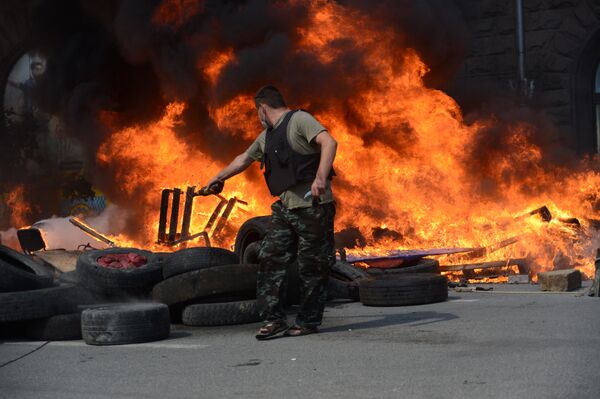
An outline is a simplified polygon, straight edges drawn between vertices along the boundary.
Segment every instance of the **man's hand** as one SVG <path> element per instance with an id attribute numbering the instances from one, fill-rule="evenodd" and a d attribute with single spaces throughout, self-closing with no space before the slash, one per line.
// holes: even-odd
<path id="1" fill-rule="evenodd" d="M 209 180 L 209 181 L 206 187 L 210 187 L 214 184 L 221 183 L 223 183 L 223 180 L 220 178 L 216 176 Z"/>
<path id="2" fill-rule="evenodd" d="M 229 178 L 241 172 L 250 166 L 250 164 L 255 161 L 249 157 L 246 153 L 242 153 L 235 158 L 232 162 L 209 181 L 207 187 L 209 187 L 214 184 L 218 182 L 223 182 Z"/>
<path id="3" fill-rule="evenodd" d="M 321 177 L 317 175 L 317 176 L 312 184 L 311 188 L 311 192 L 313 196 L 313 198 L 317 198 L 321 195 L 325 194 L 326 188 L 326 180 Z"/>

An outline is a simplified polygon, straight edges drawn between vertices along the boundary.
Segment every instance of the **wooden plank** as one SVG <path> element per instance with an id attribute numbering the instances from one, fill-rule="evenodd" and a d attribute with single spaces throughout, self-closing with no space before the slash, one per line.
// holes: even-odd
<path id="1" fill-rule="evenodd" d="M 508 246 L 512 245 L 520 240 L 520 236 L 515 236 L 490 245 L 486 247 L 478 248 L 464 255 L 459 255 L 460 259 L 473 259 L 483 257 Z"/>
<path id="2" fill-rule="evenodd" d="M 460 271 L 480 269 L 495 268 L 510 266 L 518 266 L 520 270 L 522 269 L 528 269 L 527 262 L 525 258 L 519 258 L 517 259 L 509 259 L 505 260 L 484 262 L 467 264 L 451 265 L 440 265 L 440 271 L 443 272 Z"/>

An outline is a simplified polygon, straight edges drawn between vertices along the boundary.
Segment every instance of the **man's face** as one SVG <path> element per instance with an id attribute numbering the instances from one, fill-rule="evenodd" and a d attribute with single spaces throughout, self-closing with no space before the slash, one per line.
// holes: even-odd
<path id="1" fill-rule="evenodd" d="M 40 77 L 45 73 L 44 68 L 42 64 L 34 64 L 31 68 L 32 76 L 36 79 Z"/>
<path id="2" fill-rule="evenodd" d="M 267 120 L 265 107 L 264 104 L 259 104 L 258 103 L 257 108 L 258 117 L 260 121 L 263 128 L 268 129 L 270 126 Z"/>

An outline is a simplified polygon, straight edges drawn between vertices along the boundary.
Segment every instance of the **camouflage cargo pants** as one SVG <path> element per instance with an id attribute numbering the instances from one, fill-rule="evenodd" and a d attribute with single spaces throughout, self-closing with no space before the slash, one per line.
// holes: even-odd
<path id="1" fill-rule="evenodd" d="M 297 260 L 301 287 L 301 298 L 300 309 L 295 322 L 301 326 L 316 326 L 321 324 L 325 302 L 327 298 L 327 283 L 329 272 L 335 261 L 333 222 L 335 214 L 335 207 L 333 203 L 324 204 L 309 208 L 288 209 L 278 200 L 272 206 L 272 219 L 269 231 L 263 240 L 259 256 L 260 265 L 258 274 L 257 295 L 259 311 L 263 320 L 268 321 L 285 320 L 286 316 L 281 302 L 288 265 Z"/>

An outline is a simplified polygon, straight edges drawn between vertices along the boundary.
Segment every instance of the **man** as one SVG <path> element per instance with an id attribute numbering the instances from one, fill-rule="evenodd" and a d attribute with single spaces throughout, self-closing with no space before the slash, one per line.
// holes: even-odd
<path id="1" fill-rule="evenodd" d="M 266 339 L 283 332 L 289 336 L 299 336 L 317 332 L 317 326 L 321 324 L 326 296 L 326 286 L 330 268 L 336 262 L 333 238 L 333 223 L 335 208 L 331 189 L 332 167 L 338 144 L 329 133 L 315 118 L 305 111 L 291 111 L 287 106 L 280 92 L 273 86 L 265 86 L 258 91 L 255 97 L 255 103 L 259 119 L 265 129 L 245 152 L 239 155 L 209 182 L 209 186 L 227 179 L 245 170 L 253 161 L 260 161 L 271 194 L 280 198 L 272 205 L 272 221 L 268 232 L 262 243 L 259 255 L 259 268 L 257 290 L 257 300 L 260 314 L 265 323 L 256 336 L 257 339 Z M 288 327 L 281 300 L 283 285 L 288 265 L 297 259 L 302 295 L 299 312 L 294 326 Z"/>

